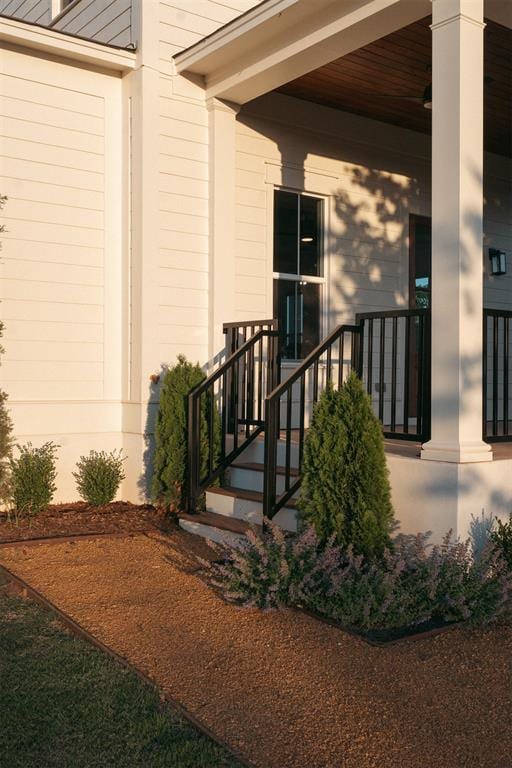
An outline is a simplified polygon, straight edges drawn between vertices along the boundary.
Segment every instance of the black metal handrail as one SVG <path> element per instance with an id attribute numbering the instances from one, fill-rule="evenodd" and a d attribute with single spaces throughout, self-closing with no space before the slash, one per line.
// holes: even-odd
<path id="1" fill-rule="evenodd" d="M 310 414 L 313 404 L 317 402 L 320 393 L 328 381 L 340 387 L 344 380 L 346 369 L 351 370 L 356 367 L 358 349 L 357 340 L 360 334 L 360 327 L 353 325 L 340 325 L 319 345 L 311 352 L 291 375 L 267 396 L 265 406 L 265 436 L 263 514 L 270 520 L 293 496 L 301 485 L 300 471 L 302 460 L 306 421 Z M 279 441 L 284 431 L 284 449 L 283 466 L 278 473 L 278 455 Z M 297 457 L 294 468 L 292 464 L 292 439 L 294 432 L 297 438 L 295 442 Z M 351 334 L 350 359 L 346 362 L 345 354 L 347 350 L 346 337 Z M 283 488 L 278 491 L 278 477 L 282 477 Z M 298 390 L 295 406 L 293 402 L 294 388 Z"/>
<path id="2" fill-rule="evenodd" d="M 363 381 L 381 423 L 386 438 L 424 442 L 430 438 L 430 424 L 431 316 L 430 309 L 415 308 L 356 314 L 356 322 L 361 328 L 359 355 L 357 373 Z"/>
<path id="3" fill-rule="evenodd" d="M 278 330 L 278 321 L 274 318 L 270 318 L 272 319 L 228 322 L 223 324 L 223 332 L 226 336 L 226 348 L 228 356 L 232 355 L 238 348 L 254 335 L 261 330 Z"/>
<path id="4" fill-rule="evenodd" d="M 242 344 L 209 376 L 188 394 L 188 513 L 195 512 L 198 499 L 207 488 L 217 480 L 240 453 L 263 431 L 265 415 L 265 397 L 279 382 L 278 330 L 262 328 Z M 229 446 L 228 435 L 232 435 Z"/>
<path id="5" fill-rule="evenodd" d="M 497 309 L 484 309 L 483 346 L 483 439 L 489 442 L 499 442 L 512 441 L 510 387 L 512 380 L 512 373 L 510 369 L 512 358 L 510 347 L 512 340 L 511 327 L 512 311 Z"/>

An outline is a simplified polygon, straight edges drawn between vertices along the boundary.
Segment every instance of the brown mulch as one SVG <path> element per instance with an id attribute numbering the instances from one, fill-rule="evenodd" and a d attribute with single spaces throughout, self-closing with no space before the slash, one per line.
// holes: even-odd
<path id="1" fill-rule="evenodd" d="M 169 538 L 158 534 L 130 538 L 104 539 L 1 549 L 0 561 L 38 590 L 106 644 L 131 661 L 222 738 L 262 768 L 512 768 L 512 627 L 502 625 L 477 631 L 459 627 L 440 635 L 384 648 L 373 647 L 311 617 L 287 610 L 268 612 L 234 607 L 223 602 L 194 572 L 197 565 L 187 545 L 194 538 L 178 532 Z M 202 548 L 195 540 L 194 551 Z"/>
<path id="2" fill-rule="evenodd" d="M 0 512 L 0 543 L 50 537 L 59 537 L 84 534 L 101 533 L 127 533 L 166 528 L 169 524 L 163 512 L 148 504 L 138 505 L 123 501 L 119 501 L 100 507 L 93 507 L 84 502 L 51 505 L 32 517 L 22 517 L 16 520 Z"/>

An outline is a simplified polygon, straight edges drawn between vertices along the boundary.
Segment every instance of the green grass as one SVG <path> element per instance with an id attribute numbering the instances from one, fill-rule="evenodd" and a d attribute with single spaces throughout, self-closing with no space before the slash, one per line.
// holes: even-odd
<path id="1" fill-rule="evenodd" d="M 157 692 L 131 672 L 122 668 L 103 653 L 65 631 L 52 614 L 31 601 L 9 596 L 0 589 L 0 766 L 11 768 L 137 768 L 236 768 L 240 765 L 227 753 L 161 704 Z"/>

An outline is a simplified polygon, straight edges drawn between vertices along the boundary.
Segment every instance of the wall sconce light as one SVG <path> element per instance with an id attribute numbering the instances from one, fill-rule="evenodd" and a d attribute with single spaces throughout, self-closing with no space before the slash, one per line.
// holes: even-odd
<path id="1" fill-rule="evenodd" d="M 491 263 L 491 275 L 502 275 L 506 274 L 507 270 L 507 261 L 506 252 L 493 248 L 489 248 L 489 255 Z"/>

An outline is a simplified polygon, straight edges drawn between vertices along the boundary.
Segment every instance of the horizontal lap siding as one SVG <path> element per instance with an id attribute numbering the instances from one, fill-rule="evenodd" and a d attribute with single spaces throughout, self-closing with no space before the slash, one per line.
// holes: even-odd
<path id="1" fill-rule="evenodd" d="M 64 32 L 76 35 L 99 42 L 125 47 L 134 41 L 132 30 L 132 0 L 84 0 L 73 7 L 56 22 L 54 27 Z"/>
<path id="2" fill-rule="evenodd" d="M 49 24 L 51 20 L 51 0 L 0 0 L 0 14 L 8 16 L 29 22 L 45 25 Z"/>
<path id="3" fill-rule="evenodd" d="M 335 138 L 327 132 L 302 129 L 288 122 L 286 106 L 294 102 L 271 96 L 242 109 L 238 117 L 237 142 L 237 215 L 236 306 L 240 319 L 250 319 L 272 311 L 272 289 L 269 277 L 272 272 L 272 198 L 274 186 L 279 186 L 325 196 L 327 228 L 325 274 L 328 284 L 326 295 L 326 314 L 329 328 L 352 318 L 355 311 L 389 309 L 407 304 L 407 247 L 409 211 L 428 212 L 430 192 L 425 178 L 419 186 L 417 179 L 423 175 L 423 160 L 412 157 L 398 163 L 392 153 L 369 146 L 357 146 L 357 135 L 347 130 Z M 310 103 L 303 103 L 302 108 L 313 126 L 329 125 L 329 111 Z M 375 123 L 375 141 L 380 133 Z M 265 117 L 266 113 L 275 115 L 275 120 Z M 380 163 L 375 163 L 376 153 Z"/>
<path id="4" fill-rule="evenodd" d="M 168 0 L 160 3 L 159 45 L 160 81 L 159 176 L 159 352 L 162 362 L 173 363 L 179 353 L 184 353 L 191 359 L 206 363 L 208 350 L 208 232 L 208 117 L 202 88 L 182 77 L 173 74 L 172 56 L 217 29 L 257 3 L 252 0 Z"/>
<path id="5" fill-rule="evenodd" d="M 101 94 L 81 92 L 79 88 L 56 85 L 60 78 L 50 68 L 26 67 L 17 76 L 16 58 L 0 77 L 0 191 L 9 197 L 2 216 L 7 230 L 2 236 L 3 244 L 1 266 L 1 316 L 5 323 L 4 345 L 6 350 L 2 366 L 2 384 L 8 391 L 11 401 L 97 399 L 103 397 L 104 319 L 104 300 L 105 176 L 104 161 L 105 101 Z"/>

